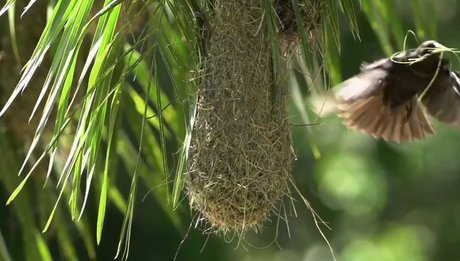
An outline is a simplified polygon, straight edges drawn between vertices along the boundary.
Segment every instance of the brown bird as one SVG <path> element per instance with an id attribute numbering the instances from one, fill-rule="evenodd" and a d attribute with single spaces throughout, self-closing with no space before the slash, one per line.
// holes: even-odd
<path id="1" fill-rule="evenodd" d="M 447 48 L 435 41 L 431 40 L 422 43 L 414 50 L 403 52 L 391 58 L 385 58 L 369 64 L 363 63 L 360 69 L 360 73 L 343 82 L 332 89 L 333 96 L 339 117 L 343 118 L 343 122 L 348 128 L 358 130 L 378 138 L 382 138 L 387 141 L 392 140 L 398 143 L 404 140 L 411 141 L 415 139 L 424 140 L 426 133 L 434 135 L 435 131 L 428 118 L 427 113 L 444 123 L 460 127 L 460 81 L 455 72 L 449 68 L 449 60 L 441 56 L 441 47 L 445 52 Z M 417 100 L 422 96 L 421 103 Z"/>

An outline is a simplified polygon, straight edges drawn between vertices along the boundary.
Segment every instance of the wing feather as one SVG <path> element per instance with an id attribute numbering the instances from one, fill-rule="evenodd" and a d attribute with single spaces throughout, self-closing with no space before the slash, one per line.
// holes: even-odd
<path id="1" fill-rule="evenodd" d="M 415 97 L 410 102 L 414 108 L 407 123 L 405 119 L 407 113 L 406 104 L 391 109 L 384 105 L 383 98 L 385 88 L 390 84 L 396 84 L 389 77 L 390 70 L 392 61 L 389 59 L 382 59 L 373 64 L 362 65 L 361 73 L 343 82 L 332 89 L 332 95 L 327 98 L 329 101 L 333 100 L 337 111 L 337 115 L 342 119 L 343 123 L 347 128 L 354 129 L 373 136 L 377 138 L 381 138 L 387 141 L 392 140 L 398 143 L 405 141 L 420 140 L 425 139 L 427 133 L 434 134 L 435 132 L 425 113 Z M 432 98 L 438 96 L 429 96 Z M 398 88 L 398 86 L 392 86 Z"/>
<path id="2" fill-rule="evenodd" d="M 422 102 L 426 108 L 428 113 L 435 118 L 440 121 L 447 124 L 456 126 L 460 128 L 460 80 L 457 76 L 453 71 L 449 70 L 449 76 L 442 76 L 437 79 L 427 92 L 425 96 L 423 97 Z"/>
<path id="3" fill-rule="evenodd" d="M 384 107 L 382 103 L 382 96 L 375 96 L 365 99 L 365 101 L 359 100 L 349 104 L 346 111 L 342 111 L 338 116 L 343 118 L 344 125 L 351 129 L 355 129 L 367 134 L 370 134 L 377 138 L 381 138 L 387 141 L 393 140 L 397 143 L 404 141 L 422 140 L 426 138 L 426 133 L 431 134 L 435 133 L 434 129 L 423 111 L 421 106 L 417 102 L 416 98 L 413 98 L 411 102 L 415 105 L 413 111 L 409 117 L 409 121 L 405 122 L 407 103 L 390 111 L 389 108 Z M 357 103 L 357 106 L 352 106 Z"/>

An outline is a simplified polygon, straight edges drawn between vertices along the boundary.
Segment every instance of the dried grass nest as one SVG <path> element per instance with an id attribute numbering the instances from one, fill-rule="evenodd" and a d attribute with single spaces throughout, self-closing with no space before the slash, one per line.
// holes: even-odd
<path id="1" fill-rule="evenodd" d="M 185 176 L 185 186 L 192 206 L 210 225 L 212 231 L 244 231 L 251 228 L 257 229 L 279 207 L 283 195 L 288 193 L 291 164 L 292 160 L 290 130 L 286 105 L 288 94 L 284 76 L 280 76 L 275 88 L 273 83 L 272 60 L 268 36 L 261 25 L 263 6 L 260 0 L 234 0 L 230 1 L 217 1 L 213 15 L 210 19 L 211 33 L 207 47 L 208 56 L 204 63 L 204 71 L 202 83 L 198 91 L 198 100 L 197 115 L 192 135 L 187 172 Z"/>
<path id="2" fill-rule="evenodd" d="M 185 186 L 191 205 L 200 215 L 199 221 L 205 221 L 210 227 L 211 232 L 226 232 L 230 231 L 243 232 L 249 229 L 260 229 L 263 222 L 269 218 L 272 213 L 277 213 L 282 203 L 283 196 L 289 193 L 290 174 L 292 158 L 290 128 L 286 103 L 288 98 L 287 83 L 287 62 L 284 58 L 284 47 L 300 40 L 299 29 L 291 0 L 273 0 L 274 8 L 279 24 L 280 37 L 283 41 L 279 53 L 278 75 L 273 75 L 273 63 L 262 0 L 215 0 L 212 14 L 208 19 L 209 29 L 205 38 L 206 55 L 203 66 L 202 80 L 198 93 L 197 115 L 192 133 L 187 170 L 185 177 Z M 321 19 L 327 4 L 326 0 L 299 0 L 300 14 L 310 38 L 315 37 L 311 32 L 320 28 Z"/>
<path id="3" fill-rule="evenodd" d="M 299 27 L 298 25 L 292 0 L 274 0 L 274 5 L 279 21 L 280 33 L 283 39 L 289 42 L 298 42 L 300 39 Z M 298 0 L 298 6 L 303 24 L 304 30 L 308 33 L 310 33 L 321 29 L 321 22 L 328 4 L 326 0 Z"/>

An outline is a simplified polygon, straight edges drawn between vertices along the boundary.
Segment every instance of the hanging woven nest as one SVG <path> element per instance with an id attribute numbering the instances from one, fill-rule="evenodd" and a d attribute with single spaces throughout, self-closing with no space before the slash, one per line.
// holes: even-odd
<path id="1" fill-rule="evenodd" d="M 279 59 L 279 75 L 273 76 L 273 62 L 267 31 L 262 20 L 264 8 L 260 0 L 229 0 L 216 2 L 210 22 L 210 34 L 201 86 L 198 91 L 198 102 L 196 122 L 194 126 L 189 154 L 188 170 L 185 176 L 185 184 L 192 208 L 198 211 L 211 227 L 213 231 L 234 231 L 241 232 L 251 228 L 257 229 L 273 213 L 278 212 L 283 196 L 288 193 L 292 157 L 290 129 L 286 104 L 288 96 L 286 77 L 287 71 L 283 60 Z"/>

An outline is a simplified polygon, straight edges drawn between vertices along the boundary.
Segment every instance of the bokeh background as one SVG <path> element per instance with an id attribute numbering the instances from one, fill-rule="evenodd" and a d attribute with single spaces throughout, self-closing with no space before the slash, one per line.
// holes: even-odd
<path id="1" fill-rule="evenodd" d="M 338 119 L 332 116 L 318 120 L 322 125 L 292 127 L 293 145 L 297 155 L 292 174 L 300 191 L 309 201 L 316 212 L 333 230 L 318 224 L 331 245 L 338 261 L 452 261 L 460 259 L 460 130 L 434 122 L 437 132 L 423 141 L 399 144 L 378 140 L 353 131 L 345 130 Z M 318 230 L 311 213 L 297 193 L 293 191 L 295 211 L 287 200 L 287 222 L 274 217 L 272 222 L 267 222 L 262 233 L 249 233 L 243 241 L 238 242 L 238 236 L 229 234 L 225 237 L 204 234 L 190 223 L 195 214 L 189 211 L 187 200 L 180 202 L 183 207 L 174 212 L 165 210 L 164 199 L 158 196 L 153 185 L 160 174 L 154 167 L 145 167 L 140 170 L 153 181 L 148 183 L 140 179 L 132 223 L 129 261 L 175 260 L 307 261 L 333 261 L 330 249 Z M 49 253 L 51 260 L 114 260 L 125 213 L 116 202 L 108 204 L 101 244 L 97 247 L 94 242 L 99 189 L 91 190 L 86 208 L 85 217 L 89 238 L 81 235 L 81 229 L 74 225 L 66 210 L 57 215 L 49 232 L 43 234 L 44 241 L 36 241 L 54 203 L 57 193 L 53 187 L 42 190 L 42 183 L 35 181 L 28 184 L 24 193 L 11 205 L 0 204 L 0 254 L 0 260 L 43 260 L 43 251 Z M 341 42 L 340 69 L 342 80 L 357 74 L 361 61 L 370 62 L 386 55 L 371 23 L 380 23 L 379 19 L 371 20 L 356 5 L 356 13 L 361 39 L 357 40 L 352 34 L 342 14 L 340 24 L 340 38 Z M 2 129 L 0 202 L 5 202 L 23 177 L 15 177 L 25 155 L 20 142 L 14 142 L 11 137 L 17 137 L 19 130 L 3 122 Z M 436 9 L 424 11 L 436 15 L 427 17 L 421 16 L 423 22 L 437 28 L 436 40 L 449 47 L 460 48 L 460 0 L 438 0 L 433 5 Z M 394 1 L 397 7 L 388 13 L 401 24 L 403 31 L 418 31 L 411 1 Z M 119 163 L 116 182 L 120 198 L 127 198 L 131 184 L 132 165 Z M 289 102 L 292 123 L 301 124 L 304 119 L 294 101 Z M 308 110 L 308 85 L 299 86 L 305 106 Z M 166 93 L 173 93 L 170 81 L 162 80 L 162 87 Z M 133 124 L 126 113 L 121 124 L 126 128 Z M 174 152 L 178 147 L 178 142 L 168 141 L 169 151 Z M 415 47 L 417 43 L 413 36 L 408 36 L 408 47 Z M 311 148 L 312 139 L 321 155 L 314 155 Z M 452 56 L 452 66 L 460 70 L 460 62 Z M 31 247 L 38 249 L 39 254 L 30 256 Z M 88 258 L 88 244 L 94 247 Z M 11 66 L 0 61 L 0 67 Z M 26 218 L 24 212 L 36 218 Z M 7 18 L 5 14 L 1 19 L 5 22 Z M 136 82 L 130 86 L 136 90 Z M 62 247 L 61 242 L 70 242 Z"/>

